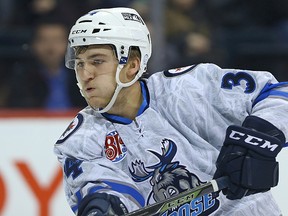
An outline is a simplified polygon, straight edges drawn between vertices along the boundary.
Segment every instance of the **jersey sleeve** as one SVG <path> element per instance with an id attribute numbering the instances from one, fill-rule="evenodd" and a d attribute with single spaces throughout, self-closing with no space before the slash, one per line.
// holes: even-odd
<path id="1" fill-rule="evenodd" d="M 224 109 L 230 109 L 232 113 L 243 113 L 243 117 L 247 118 L 247 115 L 254 115 L 267 120 L 277 127 L 279 129 L 285 133 L 287 143 L 288 133 L 287 125 L 288 121 L 287 115 L 288 113 L 288 82 L 278 82 L 270 72 L 229 69 L 221 69 L 216 67 L 216 73 L 220 74 L 218 79 L 215 79 L 213 87 L 214 91 L 219 93 L 219 102 L 216 107 L 220 113 Z M 242 118 L 239 119 L 243 122 Z M 240 116 L 236 114 L 235 116 Z"/>
<path id="2" fill-rule="evenodd" d="M 267 82 L 259 94 L 253 102 L 252 106 L 252 110 L 251 115 L 255 115 L 267 120 L 273 124 L 285 134 L 286 141 L 285 146 L 287 146 L 288 144 L 288 116 L 288 82 L 273 83 Z"/>
<path id="3" fill-rule="evenodd" d="M 287 140 L 288 134 L 287 124 L 288 102 L 288 82 L 278 82 L 271 73 L 262 71 L 255 71 L 235 69 L 223 69 L 213 64 L 200 64 L 182 68 L 164 71 L 161 76 L 155 77 L 153 81 L 156 91 L 155 96 L 158 107 L 171 123 L 183 133 L 188 134 L 194 132 L 207 142 L 218 148 L 222 147 L 226 128 L 231 124 L 241 125 L 245 118 L 249 115 L 254 115 L 267 120 L 283 131 Z"/>
<path id="4" fill-rule="evenodd" d="M 77 214 L 79 206 L 85 196 L 94 193 L 108 193 L 119 197 L 129 211 L 135 210 L 145 205 L 145 201 L 144 198 L 138 190 L 136 185 L 127 174 L 105 157 L 104 149 L 105 135 L 102 136 L 100 128 L 96 128 L 81 112 L 71 123 L 55 145 L 54 152 L 57 156 L 63 170 L 64 184 L 65 194 L 69 204 L 74 213 Z"/>

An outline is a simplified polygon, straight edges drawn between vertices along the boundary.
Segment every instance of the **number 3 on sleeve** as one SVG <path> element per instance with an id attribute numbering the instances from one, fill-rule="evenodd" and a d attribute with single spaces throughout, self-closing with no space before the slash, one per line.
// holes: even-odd
<path id="1" fill-rule="evenodd" d="M 253 92 L 255 90 L 256 86 L 256 84 L 252 76 L 245 72 L 239 72 L 235 74 L 233 73 L 228 73 L 224 75 L 222 79 L 221 88 L 227 89 L 231 89 L 236 86 L 239 86 L 241 81 L 243 80 L 246 81 L 246 88 L 244 92 L 248 94 Z"/>

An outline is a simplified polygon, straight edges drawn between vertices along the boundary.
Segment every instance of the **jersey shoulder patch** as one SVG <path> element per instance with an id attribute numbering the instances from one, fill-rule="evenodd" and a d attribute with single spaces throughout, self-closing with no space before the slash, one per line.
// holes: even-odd
<path id="1" fill-rule="evenodd" d="M 83 115 L 79 113 L 72 121 L 61 136 L 60 137 L 56 143 L 56 144 L 60 144 L 64 142 L 66 140 L 74 133 L 77 131 L 83 122 Z"/>
<path id="2" fill-rule="evenodd" d="M 198 65 L 196 64 L 194 65 L 193 65 L 182 67 L 179 68 L 166 70 L 163 72 L 164 76 L 169 77 L 173 77 L 185 74 L 185 73 L 189 72 Z"/>

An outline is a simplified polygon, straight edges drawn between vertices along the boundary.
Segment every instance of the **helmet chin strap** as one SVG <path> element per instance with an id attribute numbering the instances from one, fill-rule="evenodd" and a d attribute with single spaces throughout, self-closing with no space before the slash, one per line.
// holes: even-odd
<path id="1" fill-rule="evenodd" d="M 116 72 L 116 76 L 115 77 L 117 85 L 115 89 L 112 97 L 109 103 L 103 108 L 96 108 L 92 106 L 92 105 L 87 102 L 91 108 L 95 110 L 95 112 L 100 113 L 104 113 L 110 110 L 112 107 L 114 105 L 119 93 L 123 87 L 128 87 L 135 83 L 140 77 L 139 76 L 140 73 L 138 72 L 134 78 L 134 79 L 129 82 L 125 83 L 122 83 L 120 80 L 120 73 L 124 66 L 124 64 L 118 64 Z M 82 96 L 84 97 L 84 95 L 82 91 L 82 87 L 79 82 L 77 84 L 80 90 Z"/>

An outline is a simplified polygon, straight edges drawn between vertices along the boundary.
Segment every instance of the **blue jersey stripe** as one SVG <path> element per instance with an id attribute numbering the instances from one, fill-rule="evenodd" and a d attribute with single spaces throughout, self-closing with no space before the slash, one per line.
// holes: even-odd
<path id="1" fill-rule="evenodd" d="M 144 207 L 145 205 L 145 200 L 141 193 L 140 193 L 135 189 L 129 186 L 114 182 L 107 181 L 103 181 L 103 183 L 108 184 L 110 188 L 109 189 L 116 191 L 123 194 L 126 194 L 134 198 L 140 205 L 140 206 Z M 107 187 L 99 186 L 95 187 L 94 187 L 89 190 L 89 194 L 97 192 L 99 190 L 103 189 L 107 189 Z"/>
<path id="2" fill-rule="evenodd" d="M 140 193 L 135 189 L 129 186 L 114 182 L 106 181 L 102 181 L 110 187 L 104 186 L 100 186 L 100 185 L 92 187 L 89 189 L 88 194 L 92 194 L 96 192 L 100 191 L 104 189 L 107 190 L 108 187 L 111 190 L 113 190 L 123 194 L 126 194 L 133 198 L 138 202 L 140 206 L 144 207 L 145 205 L 145 200 L 141 193 Z M 83 198 L 82 193 L 81 195 L 80 189 L 77 193 L 76 191 L 77 203 L 77 205 L 73 206 L 71 206 L 72 211 L 75 213 L 78 209 L 81 202 Z"/>
<path id="3" fill-rule="evenodd" d="M 81 191 L 79 191 L 81 190 L 77 191 L 75 195 L 76 195 L 77 199 L 77 205 L 71 206 L 72 211 L 75 213 L 78 209 L 79 205 L 83 198 Z"/>
<path id="4" fill-rule="evenodd" d="M 279 82 L 281 83 L 273 84 L 269 83 L 264 86 L 264 87 L 258 96 L 255 100 L 253 104 L 254 107 L 256 104 L 270 96 L 276 96 L 286 98 L 288 99 L 288 93 L 286 92 L 281 91 L 277 90 L 276 89 L 280 87 L 288 86 L 288 82 Z"/>

